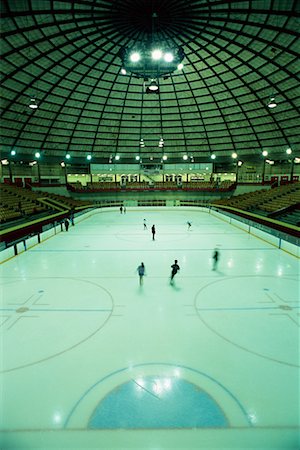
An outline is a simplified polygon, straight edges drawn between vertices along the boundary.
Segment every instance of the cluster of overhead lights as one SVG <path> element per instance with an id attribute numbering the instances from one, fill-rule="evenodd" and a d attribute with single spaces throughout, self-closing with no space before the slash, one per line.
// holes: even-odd
<path id="1" fill-rule="evenodd" d="M 184 66 L 182 62 L 185 56 L 182 47 L 170 48 L 159 48 L 159 46 L 148 46 L 141 43 L 140 45 L 133 48 L 127 48 L 125 47 L 120 50 L 119 55 L 122 61 L 122 66 L 121 73 L 125 76 L 128 72 L 140 77 L 144 78 L 145 81 L 149 79 L 153 81 L 158 78 L 165 76 L 177 70 L 182 70 Z"/>

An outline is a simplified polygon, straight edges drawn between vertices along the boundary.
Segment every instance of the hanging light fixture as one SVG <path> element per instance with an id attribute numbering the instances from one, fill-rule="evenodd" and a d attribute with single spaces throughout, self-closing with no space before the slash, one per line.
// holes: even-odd
<path id="1" fill-rule="evenodd" d="M 268 104 L 268 108 L 272 109 L 276 107 L 277 107 L 277 103 L 276 102 L 275 97 L 271 97 L 269 100 Z"/>
<path id="2" fill-rule="evenodd" d="M 152 79 L 154 80 L 151 80 L 151 82 L 148 88 L 149 90 L 153 92 L 154 90 L 154 92 L 159 90 L 159 87 L 156 80 Z"/>
<path id="3" fill-rule="evenodd" d="M 30 109 L 34 110 L 38 108 L 38 106 L 36 102 L 35 98 L 31 98 L 29 105 L 28 104 L 29 108 L 32 108 Z"/>

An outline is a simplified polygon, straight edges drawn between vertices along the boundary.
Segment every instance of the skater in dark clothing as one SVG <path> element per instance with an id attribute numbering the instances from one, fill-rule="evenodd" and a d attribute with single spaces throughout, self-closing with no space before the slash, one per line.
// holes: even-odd
<path id="1" fill-rule="evenodd" d="M 147 230 L 147 227 L 146 220 L 145 218 L 143 222 L 144 230 Z"/>
<path id="2" fill-rule="evenodd" d="M 155 240 L 155 235 L 156 231 L 155 226 L 154 224 L 151 228 L 152 236 L 152 240 Z"/>
<path id="3" fill-rule="evenodd" d="M 171 273 L 170 283 L 173 284 L 173 281 L 174 277 L 180 269 L 179 264 L 178 266 L 178 262 L 179 261 L 175 260 L 173 265 L 171 265 L 172 272 Z"/>
<path id="4" fill-rule="evenodd" d="M 64 221 L 65 229 L 68 233 L 69 225 L 69 221 L 66 217 Z"/>
<path id="5" fill-rule="evenodd" d="M 74 212 L 73 208 L 70 212 L 70 221 L 72 226 L 76 225 L 74 223 Z"/>
<path id="6" fill-rule="evenodd" d="M 191 222 L 189 221 L 187 221 L 188 229 L 188 231 L 191 227 Z"/>
<path id="7" fill-rule="evenodd" d="M 212 270 L 214 271 L 217 270 L 218 263 L 219 257 L 219 252 L 216 248 L 213 253 L 212 260 L 213 258 L 213 266 Z"/>
<path id="8" fill-rule="evenodd" d="M 120 211 L 121 215 L 123 212 L 123 208 L 124 207 L 120 206 Z"/>
<path id="9" fill-rule="evenodd" d="M 145 267 L 143 262 L 138 266 L 137 271 L 139 275 L 139 281 L 141 287 L 143 284 L 143 278 L 145 274 Z"/>

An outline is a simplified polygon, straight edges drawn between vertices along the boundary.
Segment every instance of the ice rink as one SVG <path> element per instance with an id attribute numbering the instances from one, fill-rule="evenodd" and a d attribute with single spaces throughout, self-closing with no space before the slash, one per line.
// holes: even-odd
<path id="1" fill-rule="evenodd" d="M 53 237 L 1 265 L 1 382 L 2 386 L 1 449 L 143 449 L 299 449 L 299 259 L 204 211 L 174 208 L 128 208 L 125 215 L 117 210 L 100 210 Z M 216 246 L 221 254 L 217 270 L 212 270 L 212 253 Z M 136 270 L 141 261 L 145 264 L 146 274 L 142 287 Z M 170 285 L 171 266 L 176 258 L 181 268 Z M 151 227 L 156 224 L 156 240 L 152 240 Z M 148 230 L 142 227 L 145 218 Z M 193 224 L 188 231 L 187 220 Z"/>

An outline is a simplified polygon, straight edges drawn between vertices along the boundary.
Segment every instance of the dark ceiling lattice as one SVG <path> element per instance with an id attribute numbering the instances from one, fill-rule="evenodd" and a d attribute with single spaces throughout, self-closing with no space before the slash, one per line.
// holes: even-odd
<path id="1" fill-rule="evenodd" d="M 1 98 L 1 146 L 3 155 L 13 149 L 22 154 L 32 154 L 35 149 L 50 157 L 61 157 L 67 152 L 80 157 L 90 152 L 99 161 L 107 162 L 111 155 L 120 154 L 122 159 L 134 162 L 134 156 L 139 153 L 142 158 L 160 158 L 163 152 L 167 153 L 170 162 L 180 160 L 185 152 L 194 156 L 195 161 L 209 158 L 211 151 L 219 157 L 229 157 L 234 150 L 241 157 L 258 157 L 263 149 L 269 150 L 270 157 L 279 159 L 288 147 L 299 153 L 299 2 L 290 0 L 229 1 L 211 0 L 73 0 L 1 0 L 1 73 L 2 77 Z M 155 11 L 157 15 L 155 38 L 184 47 L 184 70 L 159 81 L 160 95 L 144 94 L 144 79 L 120 73 L 121 61 L 118 55 L 122 47 L 148 40 L 152 29 L 152 15 Z M 266 106 L 271 95 L 275 95 L 278 106 L 271 110 Z M 39 108 L 32 112 L 28 107 L 29 99 L 35 97 Z M 157 146 L 162 135 L 165 143 L 163 150 Z M 138 146 L 142 137 L 146 147 Z"/>

